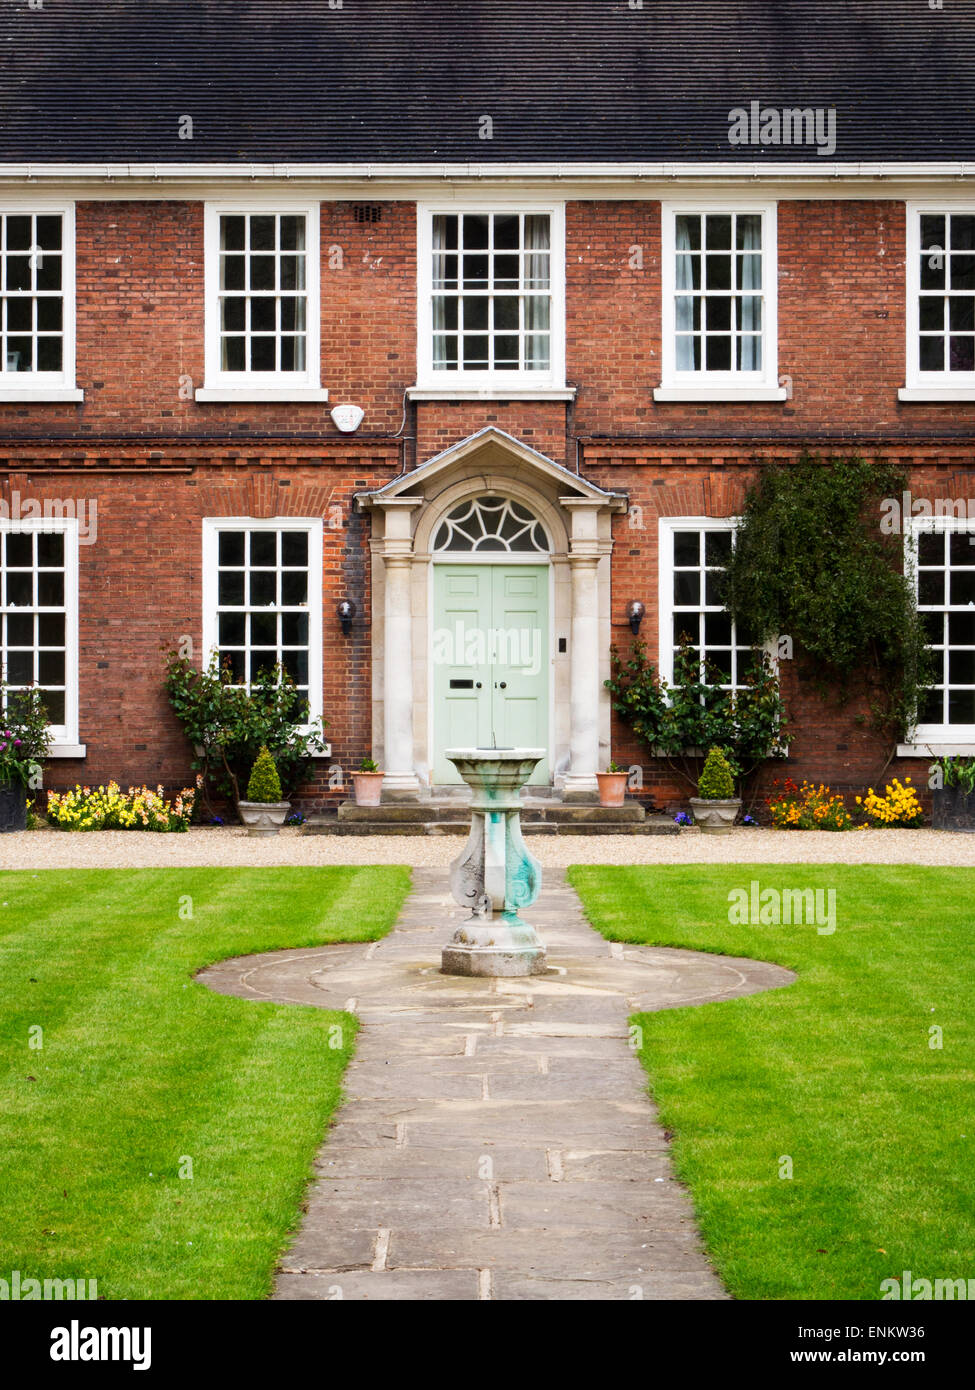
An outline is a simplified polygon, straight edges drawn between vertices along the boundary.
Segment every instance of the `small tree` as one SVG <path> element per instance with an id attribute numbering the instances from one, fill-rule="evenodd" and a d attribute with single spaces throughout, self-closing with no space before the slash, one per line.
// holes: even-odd
<path id="1" fill-rule="evenodd" d="M 247 801 L 254 803 L 274 804 L 283 801 L 281 784 L 274 760 L 266 746 L 262 746 L 252 769 L 247 790 Z"/>

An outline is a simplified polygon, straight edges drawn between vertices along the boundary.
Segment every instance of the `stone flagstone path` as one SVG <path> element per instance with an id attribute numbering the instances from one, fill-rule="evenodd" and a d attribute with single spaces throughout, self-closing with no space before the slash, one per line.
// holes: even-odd
<path id="1" fill-rule="evenodd" d="M 548 946 L 549 974 L 518 981 L 442 976 L 439 952 L 465 913 L 450 898 L 443 871 L 415 870 L 413 889 L 393 933 L 378 943 L 279 952 L 220 963 L 199 976 L 211 989 L 240 997 L 355 1011 L 363 1026 L 345 1080 L 346 1099 L 318 1155 L 303 1224 L 277 1273 L 276 1300 L 355 1299 L 491 1300 L 718 1299 L 728 1297 L 700 1246 L 688 1194 L 673 1178 L 664 1132 L 657 1122 L 640 1062 L 628 1045 L 628 1018 L 632 1013 L 728 999 L 788 984 L 792 973 L 770 964 L 693 952 L 609 944 L 586 923 L 576 894 L 555 871 L 529 915 Z"/>

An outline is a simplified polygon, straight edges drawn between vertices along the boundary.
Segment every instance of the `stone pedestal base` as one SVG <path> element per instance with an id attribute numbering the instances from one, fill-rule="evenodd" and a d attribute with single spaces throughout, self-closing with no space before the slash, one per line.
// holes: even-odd
<path id="1" fill-rule="evenodd" d="M 494 977 L 517 977 L 543 973 L 547 969 L 545 949 L 534 928 L 510 911 L 499 914 L 474 915 L 462 924 L 442 953 L 442 973 L 454 975 Z"/>
<path id="2" fill-rule="evenodd" d="M 457 945 L 451 945 L 444 948 L 442 954 L 442 973 L 459 976 L 502 978 L 524 977 L 545 973 L 547 968 L 544 948 L 518 950 L 501 947 L 473 947 Z"/>

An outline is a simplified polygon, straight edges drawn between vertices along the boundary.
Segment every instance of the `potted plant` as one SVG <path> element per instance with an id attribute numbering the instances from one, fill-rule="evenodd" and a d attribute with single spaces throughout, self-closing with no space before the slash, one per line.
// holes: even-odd
<path id="1" fill-rule="evenodd" d="M 628 778 L 628 771 L 618 766 L 615 760 L 611 760 L 606 771 L 596 773 L 599 790 L 599 797 L 600 805 L 604 807 L 623 807 L 626 789 Z"/>
<path id="2" fill-rule="evenodd" d="M 352 778 L 356 803 L 361 806 L 380 806 L 382 784 L 384 775 L 372 758 L 367 757 L 362 759 L 358 770 L 352 773 Z"/>
<path id="3" fill-rule="evenodd" d="M 25 830 L 27 826 L 27 791 L 49 750 L 49 732 L 47 714 L 39 692 L 33 689 L 11 692 L 0 681 L 0 833 Z"/>
<path id="4" fill-rule="evenodd" d="M 975 758 L 944 756 L 931 767 L 934 774 L 932 793 L 932 824 L 935 829 L 959 831 L 975 831 Z"/>
<path id="5" fill-rule="evenodd" d="M 283 824 L 290 810 L 290 802 L 282 799 L 281 784 L 275 763 L 266 746 L 262 746 L 253 767 L 248 784 L 246 801 L 239 801 L 238 807 L 242 823 L 248 827 L 249 836 L 262 837 L 275 835 Z"/>
<path id="6" fill-rule="evenodd" d="M 734 795 L 735 789 L 732 768 L 723 750 L 718 747 L 710 747 L 698 784 L 698 797 L 689 799 L 696 824 L 707 834 L 730 833 L 741 807 L 741 800 Z"/>

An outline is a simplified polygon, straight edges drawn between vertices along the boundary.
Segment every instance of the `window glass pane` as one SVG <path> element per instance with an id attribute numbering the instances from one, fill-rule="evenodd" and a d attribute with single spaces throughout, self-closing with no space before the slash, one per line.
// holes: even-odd
<path id="1" fill-rule="evenodd" d="M 43 567 L 64 567 L 64 538 L 62 533 L 48 533 L 40 532 L 37 537 L 37 552 L 38 564 Z"/>
<path id="2" fill-rule="evenodd" d="M 284 531 L 281 536 L 282 556 L 282 563 L 286 566 L 308 566 L 308 536 L 306 531 Z"/>
<path id="3" fill-rule="evenodd" d="M 37 590 L 38 606 L 43 607 L 64 607 L 64 579 L 63 572 L 40 570 L 37 577 Z"/>
<path id="4" fill-rule="evenodd" d="M 952 214 L 950 225 L 951 251 L 966 250 L 975 250 L 975 217 L 971 214 Z M 939 219 L 942 223 L 944 219 Z"/>
<path id="5" fill-rule="evenodd" d="M 243 532 L 237 531 L 220 531 L 219 536 L 219 564 L 224 565 L 242 566 L 244 562 L 244 547 L 245 537 Z"/>
<path id="6" fill-rule="evenodd" d="M 243 645 L 245 640 L 246 622 L 246 615 L 242 613 L 221 613 L 219 617 L 218 632 L 218 639 L 221 646 L 230 646 Z"/>
<path id="7" fill-rule="evenodd" d="M 222 216 L 220 220 L 221 236 L 221 249 L 228 250 L 241 251 L 245 250 L 245 220 L 243 216 Z"/>
<path id="8" fill-rule="evenodd" d="M 249 591 L 249 601 L 252 606 L 269 606 L 276 603 L 278 594 L 276 573 L 272 571 L 252 571 L 250 576 Z"/>
<path id="9" fill-rule="evenodd" d="M 701 596 L 700 574 L 691 572 L 675 572 L 674 577 L 674 603 L 678 606 L 691 606 L 699 604 Z"/>
<path id="10" fill-rule="evenodd" d="M 278 643 L 278 613 L 255 613 L 250 616 L 250 640 L 252 645 L 258 647 L 276 647 Z"/>
<path id="11" fill-rule="evenodd" d="M 8 567 L 29 567 L 33 565 L 35 552 L 34 544 L 35 538 L 32 532 L 8 532 L 5 539 L 5 562 Z"/>
<path id="12" fill-rule="evenodd" d="M 276 531 L 263 530 L 250 532 L 250 562 L 252 566 L 273 566 L 277 564 L 278 546 L 278 536 Z"/>
<path id="13" fill-rule="evenodd" d="M 691 566 L 699 566 L 701 562 L 701 537 L 699 532 L 695 531 L 687 532 L 678 530 L 674 535 L 674 562 L 676 566 L 684 567 Z"/>
<path id="14" fill-rule="evenodd" d="M 705 562 L 707 566 L 725 567 L 730 561 L 732 548 L 732 535 L 730 530 L 711 530 L 705 532 Z"/>
<path id="15" fill-rule="evenodd" d="M 945 600 L 944 574 L 940 571 L 920 571 L 918 585 L 918 602 L 922 605 L 943 605 Z"/>
<path id="16" fill-rule="evenodd" d="M 6 645 L 13 647 L 33 646 L 35 634 L 35 619 L 33 615 L 27 614 L 9 614 L 6 618 Z"/>
<path id="17" fill-rule="evenodd" d="M 926 337 L 922 336 L 919 341 L 919 370 L 924 371 L 944 371 L 944 339 L 939 337 Z"/>
<path id="18" fill-rule="evenodd" d="M 930 295 L 919 298 L 919 326 L 922 331 L 943 331 L 945 326 L 945 301 L 943 297 Z"/>
<path id="19" fill-rule="evenodd" d="M 64 691 L 41 690 L 42 697 L 51 725 L 64 725 L 66 717 L 66 697 Z"/>
<path id="20" fill-rule="evenodd" d="M 244 576 L 243 572 L 221 571 L 218 580 L 218 601 L 221 605 L 236 606 L 244 605 Z"/>
<path id="21" fill-rule="evenodd" d="M 304 605 L 308 600 L 308 579 L 307 572 L 299 571 L 284 571 L 281 578 L 281 600 L 284 605 L 291 606 Z"/>
<path id="22" fill-rule="evenodd" d="M 731 248 L 731 215 L 718 214 L 708 214 L 706 218 L 706 246 L 708 250 Z"/>
<path id="23" fill-rule="evenodd" d="M 920 220 L 921 228 L 921 243 L 922 249 L 945 249 L 946 244 L 945 217 L 941 215 L 922 215 Z"/>

